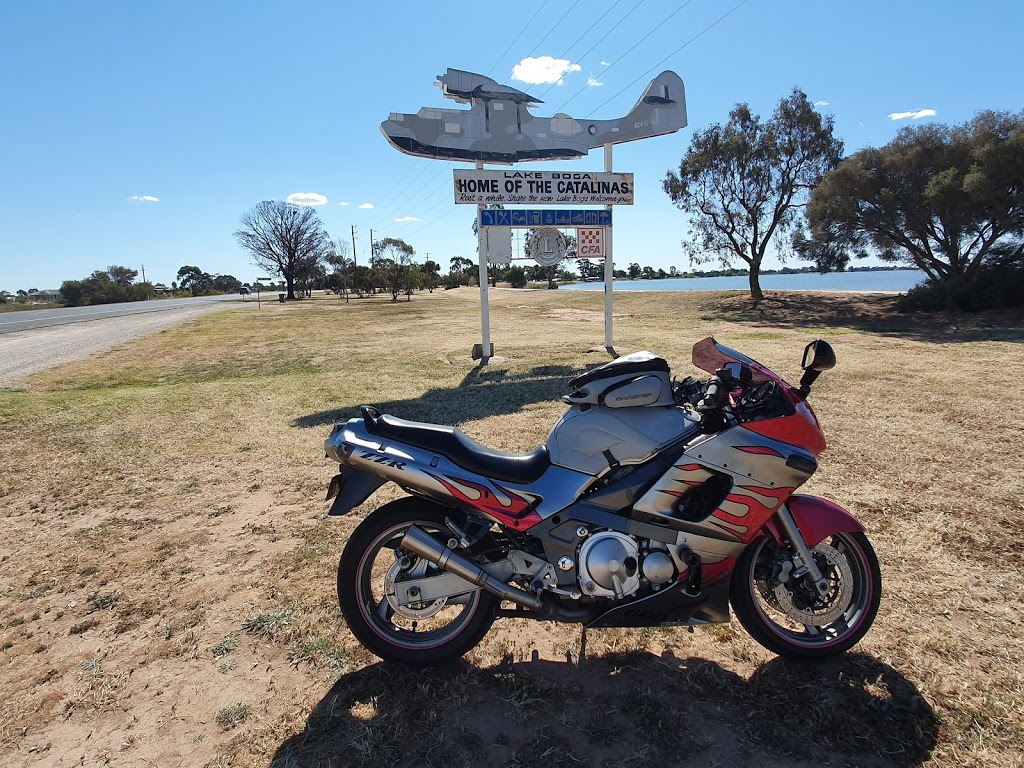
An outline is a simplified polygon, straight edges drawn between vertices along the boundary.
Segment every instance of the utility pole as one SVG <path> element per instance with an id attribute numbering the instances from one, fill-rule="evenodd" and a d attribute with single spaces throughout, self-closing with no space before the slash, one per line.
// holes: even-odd
<path id="1" fill-rule="evenodd" d="M 354 270 L 357 266 L 356 243 L 356 225 L 351 225 L 352 239 L 353 265 Z"/>
<path id="2" fill-rule="evenodd" d="M 374 230 L 370 229 L 370 258 L 371 268 L 375 262 L 373 247 L 374 249 L 373 236 L 373 231 Z"/>
<path id="3" fill-rule="evenodd" d="M 145 269 L 144 265 L 141 265 L 141 269 L 143 277 L 143 283 L 147 282 L 146 281 Z"/>

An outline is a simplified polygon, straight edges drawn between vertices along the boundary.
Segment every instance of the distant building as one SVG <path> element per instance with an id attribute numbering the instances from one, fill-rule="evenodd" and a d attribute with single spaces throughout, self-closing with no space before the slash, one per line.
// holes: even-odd
<path id="1" fill-rule="evenodd" d="M 63 301 L 63 297 L 59 289 L 49 289 L 32 292 L 27 295 L 27 299 L 31 302 L 52 303 L 58 303 Z"/>

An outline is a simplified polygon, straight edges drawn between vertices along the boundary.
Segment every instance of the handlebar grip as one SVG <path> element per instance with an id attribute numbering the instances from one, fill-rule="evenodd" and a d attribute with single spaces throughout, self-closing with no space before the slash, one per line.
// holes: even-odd
<path id="1" fill-rule="evenodd" d="M 721 405 L 720 400 L 722 389 L 722 381 L 716 376 L 710 379 L 705 390 L 702 406 L 702 410 L 709 410 L 717 408 Z"/>

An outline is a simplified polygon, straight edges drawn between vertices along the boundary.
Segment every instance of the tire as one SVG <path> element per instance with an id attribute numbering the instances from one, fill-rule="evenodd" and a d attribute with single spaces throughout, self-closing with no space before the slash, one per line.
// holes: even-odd
<path id="1" fill-rule="evenodd" d="M 499 600 L 491 593 L 478 589 L 461 596 L 440 599 L 420 608 L 399 606 L 389 601 L 384 591 L 388 575 L 396 581 L 440 573 L 439 569 L 396 545 L 412 524 L 443 541 L 452 536 L 443 522 L 446 516 L 460 523 L 460 513 L 417 498 L 408 497 L 388 503 L 371 513 L 353 532 L 340 558 L 337 586 L 341 611 L 355 637 L 371 652 L 386 661 L 409 666 L 432 666 L 450 662 L 464 655 L 480 641 L 494 622 Z M 400 556 L 408 558 L 405 569 L 397 564 Z"/>
<path id="2" fill-rule="evenodd" d="M 756 641 L 776 654 L 798 660 L 817 660 L 835 656 L 852 648 L 869 630 L 878 611 L 881 593 L 881 575 L 877 558 L 869 541 L 863 533 L 837 533 L 812 549 L 813 556 L 833 585 L 833 592 L 823 601 L 816 601 L 811 588 L 795 580 L 780 586 L 772 579 L 777 573 L 779 547 L 772 539 L 762 538 L 750 544 L 740 557 L 730 583 L 730 599 L 734 610 L 742 625 Z M 815 622 L 806 624 L 788 614 L 787 609 Z M 775 589 L 782 589 L 781 598 Z"/>

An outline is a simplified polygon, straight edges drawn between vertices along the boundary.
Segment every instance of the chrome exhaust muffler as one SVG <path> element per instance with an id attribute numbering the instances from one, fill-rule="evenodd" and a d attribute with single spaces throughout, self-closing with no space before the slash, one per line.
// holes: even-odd
<path id="1" fill-rule="evenodd" d="M 409 528 L 399 545 L 443 569 L 450 572 L 490 592 L 503 599 L 511 601 L 525 608 L 540 611 L 544 605 L 542 598 L 511 586 L 494 577 L 481 567 L 455 552 L 449 547 L 442 545 L 418 527 L 414 525 Z"/>

